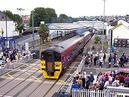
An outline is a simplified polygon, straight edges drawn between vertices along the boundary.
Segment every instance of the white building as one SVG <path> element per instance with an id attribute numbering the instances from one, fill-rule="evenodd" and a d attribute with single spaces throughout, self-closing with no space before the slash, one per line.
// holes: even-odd
<path id="1" fill-rule="evenodd" d="M 18 36 L 19 34 L 19 32 L 17 31 L 15 31 L 15 23 L 12 21 L 7 21 L 7 37 L 9 37 Z M 2 29 L 3 31 L 3 37 L 6 37 L 6 21 L 0 21 L 0 36 L 2 36 Z"/>
<path id="2" fill-rule="evenodd" d="M 6 30 L 7 30 L 7 37 L 18 36 L 19 34 L 19 32 L 17 31 L 15 31 L 15 24 L 11 19 L 1 12 L 0 13 L 0 38 L 1 36 L 6 37 Z M 2 34 L 3 31 L 3 36 Z M 6 29 L 6 28 L 7 28 L 7 29 Z"/>
<path id="3" fill-rule="evenodd" d="M 129 45 L 129 24 L 127 22 L 120 20 L 119 22 L 118 20 L 118 24 L 112 28 L 110 32 L 111 32 L 110 34 L 110 36 L 112 32 L 112 46 L 113 45 L 114 45 L 118 47 L 128 47 Z M 110 38 L 111 40 L 111 35 Z"/>

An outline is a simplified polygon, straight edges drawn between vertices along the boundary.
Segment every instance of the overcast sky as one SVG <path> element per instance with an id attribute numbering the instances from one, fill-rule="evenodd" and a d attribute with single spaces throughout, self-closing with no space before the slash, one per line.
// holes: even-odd
<path id="1" fill-rule="evenodd" d="M 84 16 L 90 16 L 103 15 L 103 0 L 0 0 L 0 10 L 10 10 L 14 13 L 20 13 L 15 9 L 20 8 L 26 9 L 21 13 L 23 14 L 30 14 L 30 11 L 34 9 L 32 8 L 39 7 L 46 7 L 53 8 L 55 9 L 57 14 L 59 15 L 59 14 L 63 13 L 69 16 L 75 17 Z M 124 15 L 129 14 L 129 0 L 106 0 L 106 15 Z"/>

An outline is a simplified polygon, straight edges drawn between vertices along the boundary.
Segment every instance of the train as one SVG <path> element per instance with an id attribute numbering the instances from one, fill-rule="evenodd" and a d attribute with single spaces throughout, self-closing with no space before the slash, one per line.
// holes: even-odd
<path id="1" fill-rule="evenodd" d="M 57 44 L 47 48 L 43 51 L 41 52 L 40 67 L 42 71 L 43 76 L 44 78 L 53 79 L 58 79 L 62 74 L 66 69 L 67 71 L 67 69 L 72 61 L 76 58 L 79 53 L 82 52 L 84 47 L 91 38 L 93 35 L 93 33 L 88 31 L 85 32 L 79 35 L 77 35 L 73 37 L 61 42 Z"/>
<path id="2" fill-rule="evenodd" d="M 67 31 L 62 30 L 56 31 L 58 30 L 52 31 L 49 30 L 49 35 L 50 39 L 55 39 L 60 37 L 64 37 L 64 38 L 68 36 L 71 37 L 72 37 L 76 35 L 76 31 L 75 30 Z M 23 31 L 22 35 L 25 36 L 25 35 L 29 35 L 33 33 L 32 30 L 33 29 L 25 29 L 25 31 Z M 34 29 L 34 33 L 39 33 L 37 31 L 38 27 L 35 27 Z"/>

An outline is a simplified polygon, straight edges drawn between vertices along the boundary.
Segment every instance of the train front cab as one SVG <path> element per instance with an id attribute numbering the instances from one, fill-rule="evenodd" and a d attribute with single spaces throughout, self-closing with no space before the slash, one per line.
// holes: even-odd
<path id="1" fill-rule="evenodd" d="M 49 51 L 45 51 L 41 53 L 41 57 L 40 66 L 42 70 L 42 73 L 44 78 L 53 79 L 58 79 L 59 78 L 62 71 L 62 66 L 61 57 L 59 53 L 58 52 L 47 50 Z"/>

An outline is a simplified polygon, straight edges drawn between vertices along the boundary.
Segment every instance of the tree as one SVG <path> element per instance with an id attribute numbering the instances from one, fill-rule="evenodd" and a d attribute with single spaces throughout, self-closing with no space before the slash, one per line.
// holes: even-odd
<path id="1" fill-rule="evenodd" d="M 97 37 L 96 35 L 94 43 L 97 44 L 101 41 L 101 39 L 98 35 Z"/>
<path id="2" fill-rule="evenodd" d="M 50 8 L 36 7 L 38 8 L 36 8 L 32 11 L 31 12 L 30 22 L 30 26 L 32 26 L 32 16 L 33 14 L 34 21 L 34 25 L 35 27 L 39 27 L 41 21 L 44 21 L 46 23 L 51 23 L 56 21 L 57 17 L 57 16 L 54 9 Z"/>
<path id="3" fill-rule="evenodd" d="M 13 14 L 11 11 L 7 10 L 2 12 L 4 13 L 4 14 L 12 20 L 16 22 L 18 24 L 22 22 L 22 21 L 21 17 L 17 14 Z"/>
<path id="4" fill-rule="evenodd" d="M 47 26 L 48 25 L 42 24 L 40 24 L 38 31 L 40 38 L 40 39 L 42 42 L 43 44 L 45 39 L 46 40 L 46 42 L 49 35 L 48 32 L 49 30 Z"/>
<path id="5" fill-rule="evenodd" d="M 45 9 L 47 17 L 47 21 L 45 22 L 50 23 L 57 22 L 57 15 L 54 9 L 50 8 L 47 8 Z"/>
<path id="6" fill-rule="evenodd" d="M 60 14 L 58 18 L 58 22 L 60 23 L 64 23 L 67 22 L 68 16 L 64 14 Z"/>
<path id="7" fill-rule="evenodd" d="M 14 14 L 14 21 L 18 23 L 16 24 L 21 24 L 22 23 L 22 19 L 18 14 Z"/>
<path id="8" fill-rule="evenodd" d="M 15 25 L 16 27 L 16 31 L 20 31 L 19 32 L 21 35 L 24 29 L 24 25 L 19 23 Z"/>
<path id="9" fill-rule="evenodd" d="M 4 11 L 3 10 L 3 14 L 4 14 L 11 19 L 14 20 L 14 16 L 12 12 L 8 10 Z"/>

